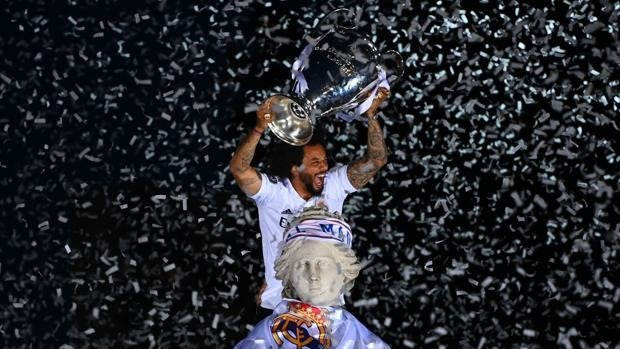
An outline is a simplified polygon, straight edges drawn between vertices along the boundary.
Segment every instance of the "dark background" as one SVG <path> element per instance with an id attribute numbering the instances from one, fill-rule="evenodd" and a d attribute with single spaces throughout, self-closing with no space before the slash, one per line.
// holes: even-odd
<path id="1" fill-rule="evenodd" d="M 348 198 L 343 211 L 355 233 L 354 247 L 366 265 L 348 301 L 348 309 L 394 348 L 440 347 L 461 348 L 511 347 L 610 348 L 619 343 L 619 140 L 618 4 L 605 1 L 500 2 L 364 1 L 296 2 L 236 1 L 9 1 L 2 9 L 0 52 L 0 348 L 229 348 L 253 326 L 253 298 L 263 277 L 256 207 L 235 186 L 227 164 L 238 142 L 253 127 L 256 103 L 287 87 L 291 65 L 320 16 L 342 5 L 359 11 L 359 30 L 372 36 L 382 50 L 397 49 L 407 61 L 405 75 L 393 88 L 389 104 L 382 109 L 390 162 L 370 186 Z M 320 120 L 329 130 L 329 148 L 335 161 L 345 163 L 364 154 L 365 126 L 336 119 Z M 256 167 L 265 168 L 270 135 L 265 136 L 257 152 Z"/>

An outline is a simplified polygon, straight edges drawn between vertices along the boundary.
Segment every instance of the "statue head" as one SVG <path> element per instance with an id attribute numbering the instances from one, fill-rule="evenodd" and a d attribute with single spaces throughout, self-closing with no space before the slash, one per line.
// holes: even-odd
<path id="1" fill-rule="evenodd" d="M 284 286 L 283 297 L 298 299 L 305 303 L 317 306 L 332 306 L 341 305 L 340 295 L 350 290 L 361 268 L 354 252 L 350 247 L 351 239 L 350 227 L 343 221 L 332 214 L 320 215 L 315 209 L 312 213 L 307 210 L 305 215 L 306 219 L 297 219 L 286 229 L 284 243 L 281 254 L 275 261 L 276 278 L 281 280 Z"/>

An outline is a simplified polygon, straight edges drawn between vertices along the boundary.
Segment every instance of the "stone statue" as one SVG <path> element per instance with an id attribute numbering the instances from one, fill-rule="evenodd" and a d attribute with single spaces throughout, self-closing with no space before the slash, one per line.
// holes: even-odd
<path id="1" fill-rule="evenodd" d="M 284 300 L 278 304 L 271 315 L 260 321 L 247 337 L 236 345 L 235 349 L 258 348 L 315 348 L 319 349 L 336 348 L 390 348 L 383 341 L 369 330 L 350 313 L 344 309 L 343 294 L 350 290 L 361 268 L 354 252 L 351 248 L 351 231 L 349 226 L 336 215 L 332 214 L 321 208 L 311 208 L 306 210 L 286 228 L 282 251 L 275 264 L 276 276 L 284 285 L 283 296 Z"/>

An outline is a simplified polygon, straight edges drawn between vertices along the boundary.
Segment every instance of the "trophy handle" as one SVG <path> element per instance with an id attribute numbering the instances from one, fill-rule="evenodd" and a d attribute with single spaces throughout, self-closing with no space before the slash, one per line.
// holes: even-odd
<path id="1" fill-rule="evenodd" d="M 357 29 L 357 24 L 353 21 L 351 21 L 352 26 L 348 26 L 338 23 L 338 19 L 339 19 L 341 15 L 348 20 L 352 18 L 355 19 L 356 15 L 354 11 L 350 9 L 346 8 L 339 8 L 330 12 L 324 16 L 317 24 L 313 29 L 312 33 L 323 32 L 329 32 L 334 27 L 338 28 L 347 29 Z M 334 18 L 334 24 L 328 24 L 324 23 L 327 18 Z M 348 12 L 348 15 L 343 13 Z M 320 36 L 319 34 L 315 36 Z M 312 35 L 313 37 L 316 35 Z"/>
<path id="2" fill-rule="evenodd" d="M 391 83 L 395 82 L 401 79 L 403 75 L 404 71 L 404 62 L 402 57 L 399 53 L 394 50 L 389 50 L 381 55 L 381 59 L 384 66 L 388 75 L 388 82 Z M 385 64 L 389 62 L 391 64 Z"/>

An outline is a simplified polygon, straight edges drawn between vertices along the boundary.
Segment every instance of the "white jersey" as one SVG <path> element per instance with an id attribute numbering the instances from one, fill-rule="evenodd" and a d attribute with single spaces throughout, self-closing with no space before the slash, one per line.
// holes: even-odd
<path id="1" fill-rule="evenodd" d="M 348 180 L 346 166 L 336 166 L 327 171 L 324 181 L 324 187 L 321 195 L 305 200 L 296 192 L 288 178 L 284 179 L 266 175 L 261 173 L 262 181 L 259 191 L 250 197 L 255 201 L 258 209 L 260 231 L 262 236 L 262 248 L 265 272 L 265 277 L 267 285 L 261 297 L 261 306 L 272 310 L 282 299 L 281 293 L 283 289 L 281 281 L 276 279 L 274 266 L 275 260 L 280 254 L 284 231 L 290 220 L 305 207 L 314 206 L 321 202 L 326 205 L 329 211 L 341 213 L 344 201 L 348 194 L 356 190 Z"/>

